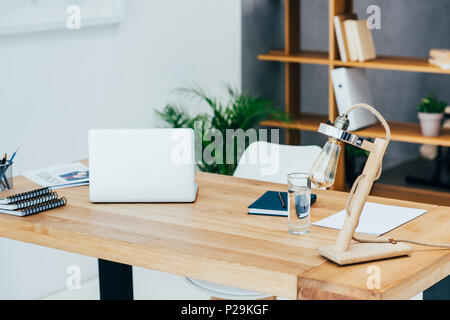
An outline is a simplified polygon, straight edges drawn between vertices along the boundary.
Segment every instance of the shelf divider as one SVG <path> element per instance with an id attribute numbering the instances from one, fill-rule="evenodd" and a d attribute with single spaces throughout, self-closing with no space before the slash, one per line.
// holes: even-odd
<path id="1" fill-rule="evenodd" d="M 429 63 L 427 58 L 392 56 L 388 56 L 380 55 L 375 59 L 362 62 L 356 61 L 350 61 L 344 62 L 340 60 L 328 60 L 328 52 L 318 51 L 302 51 L 296 54 L 287 54 L 283 51 L 279 50 L 271 50 L 270 53 L 258 55 L 258 60 L 291 63 L 312 64 L 329 65 L 333 67 L 352 67 L 374 69 L 416 72 L 444 74 L 450 74 L 450 69 L 442 69 Z"/>
<path id="2" fill-rule="evenodd" d="M 284 52 L 285 56 L 290 56 L 300 51 L 300 0 L 285 0 L 285 6 L 284 10 L 285 16 L 285 50 Z M 291 62 L 286 62 L 285 66 L 285 111 L 294 117 L 298 117 L 301 109 L 301 96 L 300 91 L 301 83 L 300 64 Z M 300 145 L 300 132 L 293 130 L 286 130 L 285 139 L 286 143 L 290 145 Z"/>
<path id="3" fill-rule="evenodd" d="M 299 63 L 314 64 L 329 65 L 328 52 L 318 51 L 300 51 L 300 53 L 294 54 L 287 54 L 283 51 L 275 50 L 271 50 L 268 54 L 264 54 L 258 55 L 258 59 L 264 61 L 273 61 L 291 63 Z"/>
<path id="4" fill-rule="evenodd" d="M 431 73 L 450 74 L 450 69 L 445 70 L 433 65 L 429 63 L 427 58 L 410 57 L 388 56 L 379 55 L 376 59 L 366 61 L 362 62 L 356 61 L 350 61 L 344 62 L 339 60 L 333 61 L 334 65 L 344 67 L 350 67 L 367 68 L 389 70 L 403 71 L 418 72 Z"/>
<path id="5" fill-rule="evenodd" d="M 391 129 L 391 140 L 412 143 L 437 145 L 450 147 L 450 129 L 442 129 L 439 137 L 427 137 L 422 135 L 420 129 L 420 125 L 418 124 L 402 122 L 388 121 Z M 328 116 L 317 114 L 303 113 L 297 118 L 293 119 L 289 124 L 278 120 L 269 120 L 261 122 L 261 125 L 272 127 L 276 127 L 310 131 L 316 131 L 320 123 L 328 121 Z M 364 137 L 375 137 L 384 138 L 385 134 L 384 128 L 379 124 L 377 124 L 369 127 L 354 131 L 355 134 Z"/>

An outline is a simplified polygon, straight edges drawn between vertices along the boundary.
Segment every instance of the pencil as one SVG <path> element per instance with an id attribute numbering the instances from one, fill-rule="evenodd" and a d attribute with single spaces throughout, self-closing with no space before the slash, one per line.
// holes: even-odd
<path id="1" fill-rule="evenodd" d="M 283 199 L 281 192 L 278 192 L 278 194 L 281 204 L 283 208 L 286 208 L 286 206 Z"/>
<path id="2" fill-rule="evenodd" d="M 17 151 L 18 153 L 19 148 L 18 146 L 15 152 L 14 152 L 9 161 L 9 163 L 11 163 L 16 155 Z"/>

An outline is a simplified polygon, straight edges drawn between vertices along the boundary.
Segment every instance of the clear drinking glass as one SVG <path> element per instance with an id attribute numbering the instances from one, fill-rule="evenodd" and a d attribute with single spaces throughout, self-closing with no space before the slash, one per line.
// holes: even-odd
<path id="1" fill-rule="evenodd" d="M 9 190 L 13 188 L 12 169 L 12 162 L 6 161 L 6 163 L 4 164 L 0 164 L 0 191 L 4 191 Z"/>
<path id="2" fill-rule="evenodd" d="M 310 209 L 311 187 L 310 175 L 306 173 L 292 173 L 287 175 L 288 185 L 288 232 L 295 235 L 307 234 L 309 232 L 310 224 Z"/>

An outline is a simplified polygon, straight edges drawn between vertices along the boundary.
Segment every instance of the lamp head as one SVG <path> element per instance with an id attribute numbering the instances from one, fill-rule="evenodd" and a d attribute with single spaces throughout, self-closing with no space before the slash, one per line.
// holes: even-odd
<path id="1" fill-rule="evenodd" d="M 317 131 L 330 137 L 329 139 L 323 148 L 321 152 L 315 161 L 311 169 L 311 181 L 318 187 L 329 187 L 334 184 L 337 165 L 341 148 L 340 143 L 342 141 L 358 147 L 361 147 L 363 139 L 347 131 L 346 131 L 350 124 L 347 113 L 337 117 L 334 124 L 329 121 L 326 123 L 321 123 Z"/>
<path id="2" fill-rule="evenodd" d="M 337 117 L 334 124 L 329 121 L 325 124 L 326 123 L 321 123 L 317 131 L 328 136 L 338 141 L 342 141 L 357 147 L 361 147 L 362 143 L 363 143 L 364 139 L 357 136 L 347 131 L 346 131 L 349 126 L 348 114 L 344 114 Z"/>

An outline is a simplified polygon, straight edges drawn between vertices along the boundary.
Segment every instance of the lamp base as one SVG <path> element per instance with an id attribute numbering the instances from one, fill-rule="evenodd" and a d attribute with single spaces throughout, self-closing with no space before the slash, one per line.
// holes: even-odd
<path id="1" fill-rule="evenodd" d="M 333 245 L 321 247 L 318 250 L 321 255 L 335 262 L 340 265 L 344 265 L 362 262 L 407 255 L 413 251 L 412 247 L 399 243 L 394 244 L 388 243 L 352 243 L 347 251 L 344 252 L 335 250 L 335 246 Z"/>

